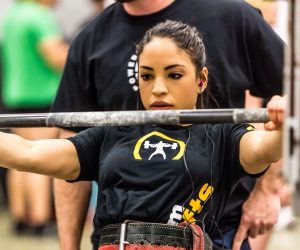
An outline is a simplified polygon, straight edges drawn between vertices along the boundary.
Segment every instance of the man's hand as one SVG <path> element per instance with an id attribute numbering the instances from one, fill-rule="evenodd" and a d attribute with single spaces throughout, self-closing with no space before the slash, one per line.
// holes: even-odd
<path id="1" fill-rule="evenodd" d="M 254 189 L 250 195 L 248 199 L 243 205 L 242 211 L 242 215 L 239 227 L 234 238 L 232 250 L 240 250 L 242 244 L 245 238 L 249 236 L 253 238 L 260 234 L 263 234 L 267 231 L 273 228 L 277 221 L 281 206 L 280 201 L 279 188 L 282 184 L 270 169 L 257 183 Z M 272 173 L 267 173 L 270 171 Z"/>

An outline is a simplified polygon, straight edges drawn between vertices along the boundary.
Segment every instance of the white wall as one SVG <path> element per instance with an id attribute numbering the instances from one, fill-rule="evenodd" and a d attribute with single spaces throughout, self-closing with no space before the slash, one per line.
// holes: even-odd
<path id="1" fill-rule="evenodd" d="M 275 30 L 283 40 L 284 40 L 287 44 L 289 39 L 288 28 L 288 21 L 289 15 L 288 2 L 286 1 L 278 1 L 278 11 L 277 22 L 274 27 Z"/>
<path id="2" fill-rule="evenodd" d="M 9 7 L 13 2 L 13 0 L 0 0 L 0 40 L 1 42 L 2 34 L 2 24 L 5 13 Z"/>
<path id="3" fill-rule="evenodd" d="M 74 35 L 84 22 L 88 20 L 88 18 L 92 16 L 94 11 L 93 10 L 93 6 L 89 0 L 58 0 L 58 4 L 55 9 L 55 13 L 56 13 L 63 32 L 66 37 L 70 38 Z M 4 15 L 7 10 L 15 0 L 0 0 L 0 41 L 2 36 L 2 31 L 1 27 Z M 105 0 L 105 6 L 113 2 L 113 0 Z"/>
<path id="4" fill-rule="evenodd" d="M 86 21 L 87 20 L 93 15 L 93 7 L 90 1 L 88 0 L 59 0 L 59 3 L 55 9 L 56 15 L 57 13 L 58 20 L 61 25 L 62 30 L 64 34 L 67 38 L 71 38 Z"/>

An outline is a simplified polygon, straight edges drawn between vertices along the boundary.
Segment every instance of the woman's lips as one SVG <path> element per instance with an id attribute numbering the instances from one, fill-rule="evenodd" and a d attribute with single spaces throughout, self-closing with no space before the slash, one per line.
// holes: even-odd
<path id="1" fill-rule="evenodd" d="M 154 102 L 150 105 L 150 108 L 153 110 L 162 110 L 171 109 L 173 105 L 170 104 L 166 102 L 162 101 L 156 101 Z"/>

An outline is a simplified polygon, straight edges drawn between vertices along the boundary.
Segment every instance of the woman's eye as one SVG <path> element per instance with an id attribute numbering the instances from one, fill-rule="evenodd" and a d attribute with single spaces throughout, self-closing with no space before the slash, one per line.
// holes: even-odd
<path id="1" fill-rule="evenodd" d="M 170 78 L 175 79 L 180 79 L 183 75 L 182 74 L 174 73 L 170 73 L 169 76 Z"/>
<path id="2" fill-rule="evenodd" d="M 152 76 L 149 74 L 142 74 L 140 77 L 145 81 L 152 79 Z"/>

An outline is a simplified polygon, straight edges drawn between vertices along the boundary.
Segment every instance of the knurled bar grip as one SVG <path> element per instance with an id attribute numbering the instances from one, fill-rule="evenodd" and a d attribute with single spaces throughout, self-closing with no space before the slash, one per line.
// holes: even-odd
<path id="1" fill-rule="evenodd" d="M 107 126 L 119 126 L 140 125 L 144 125 L 148 124 L 153 125 L 165 125 L 188 124 L 215 123 L 260 123 L 269 121 L 267 110 L 263 108 L 258 109 L 212 109 L 190 110 L 166 110 L 144 111 L 119 111 L 97 112 L 74 112 L 52 113 L 17 114 L 4 114 L 0 115 L 0 128 L 19 127 L 84 127 Z"/>

